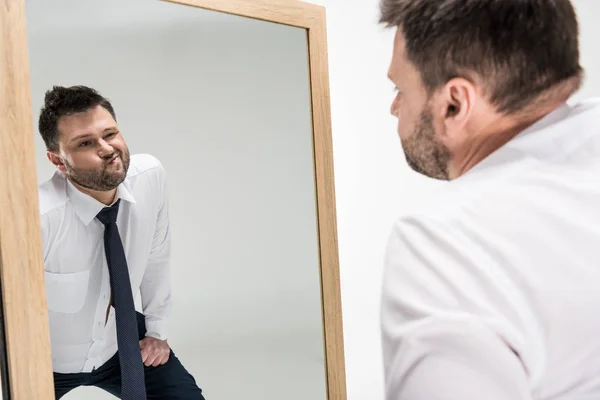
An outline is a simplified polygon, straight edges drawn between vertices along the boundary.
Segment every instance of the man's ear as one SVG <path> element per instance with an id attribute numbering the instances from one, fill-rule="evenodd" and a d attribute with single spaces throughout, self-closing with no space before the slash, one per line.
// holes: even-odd
<path id="1" fill-rule="evenodd" d="M 441 91 L 440 102 L 438 109 L 443 119 L 445 135 L 451 138 L 464 131 L 464 128 L 473 110 L 476 99 L 476 89 L 472 82 L 463 78 L 454 78 L 446 83 Z"/>
<path id="2" fill-rule="evenodd" d="M 46 153 L 49 160 L 52 164 L 56 166 L 58 170 L 64 173 L 66 172 L 66 166 L 64 162 L 62 157 L 56 152 L 48 150 Z"/>

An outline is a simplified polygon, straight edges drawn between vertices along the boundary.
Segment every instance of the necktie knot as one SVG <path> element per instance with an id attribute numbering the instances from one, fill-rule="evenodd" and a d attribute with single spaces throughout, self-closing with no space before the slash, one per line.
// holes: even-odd
<path id="1" fill-rule="evenodd" d="M 111 223 L 116 223 L 119 208 L 120 200 L 119 198 L 112 206 L 105 207 L 97 214 L 96 218 L 106 226 Z"/>

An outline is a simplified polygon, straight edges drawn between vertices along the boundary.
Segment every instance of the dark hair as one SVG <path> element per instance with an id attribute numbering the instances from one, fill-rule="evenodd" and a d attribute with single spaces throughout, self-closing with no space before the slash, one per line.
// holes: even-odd
<path id="1" fill-rule="evenodd" d="M 48 150 L 53 151 L 58 151 L 58 120 L 62 117 L 85 111 L 100 106 L 106 109 L 116 121 L 116 116 L 113 108 L 109 100 L 100 95 L 96 90 L 85 86 L 73 86 L 69 87 L 55 86 L 45 93 L 44 104 L 39 117 L 38 128 Z"/>
<path id="2" fill-rule="evenodd" d="M 584 73 L 579 62 L 578 21 L 570 0 L 381 0 L 380 8 L 381 12 L 380 21 L 388 27 L 398 27 L 404 36 L 407 57 L 419 71 L 425 87 L 430 94 L 454 77 L 462 77 L 470 80 L 477 79 L 482 83 L 488 97 L 500 112 L 513 113 L 523 108 L 561 84 L 567 84 L 567 97 L 579 88 Z"/>

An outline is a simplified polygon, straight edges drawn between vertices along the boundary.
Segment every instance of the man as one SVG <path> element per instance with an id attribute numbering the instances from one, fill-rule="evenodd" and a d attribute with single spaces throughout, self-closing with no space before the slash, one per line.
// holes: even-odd
<path id="1" fill-rule="evenodd" d="M 398 91 L 390 110 L 398 119 L 398 131 L 408 164 L 421 175 L 449 181 L 434 198 L 398 219 L 391 235 L 387 251 L 382 298 L 382 328 L 387 400 L 465 400 L 600 399 L 600 101 L 590 101 L 575 106 L 565 103 L 581 84 L 582 72 L 579 61 L 578 26 L 574 10 L 569 0 L 381 0 L 381 23 L 397 28 L 389 76 Z"/>
<path id="2" fill-rule="evenodd" d="M 174 355 L 167 342 L 167 327 L 171 304 L 171 290 L 169 277 L 170 233 L 165 169 L 157 159 L 148 155 L 131 155 L 116 122 L 115 112 L 110 102 L 93 89 L 82 86 L 56 87 L 46 93 L 44 106 L 39 117 L 39 130 L 47 148 L 47 157 L 57 169 L 53 177 L 39 186 L 44 258 L 56 399 L 79 386 L 97 386 L 122 399 L 204 399 L 193 378 Z M 139 291 L 144 314 L 135 312 L 134 297 Z"/>

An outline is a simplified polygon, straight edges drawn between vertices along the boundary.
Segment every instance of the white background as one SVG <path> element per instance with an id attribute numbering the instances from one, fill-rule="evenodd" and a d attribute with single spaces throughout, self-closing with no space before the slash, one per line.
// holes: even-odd
<path id="1" fill-rule="evenodd" d="M 169 343 L 210 399 L 324 399 L 326 394 L 320 301 L 318 251 L 306 33 L 301 29 L 156 1 L 139 0 L 91 2 L 31 0 L 27 9 L 33 110 L 36 126 L 45 91 L 56 85 L 82 84 L 96 88 L 113 102 L 119 125 L 132 153 L 151 153 L 162 161 L 168 173 L 173 241 L 172 272 L 175 301 L 170 327 Z M 38 180 L 48 179 L 55 170 L 46 158 L 43 141 L 36 135 Z M 79 388 L 63 398 L 67 399 L 112 397 L 95 388 Z"/>
<path id="2" fill-rule="evenodd" d="M 378 310 L 383 253 L 386 239 L 393 220 L 405 207 L 428 196 L 438 183 L 431 182 L 412 173 L 405 164 L 395 132 L 395 122 L 388 112 L 392 96 L 392 86 L 385 77 L 391 55 L 393 31 L 387 31 L 377 24 L 378 0 L 311 0 L 327 7 L 327 15 L 331 97 L 341 272 L 348 396 L 349 400 L 382 399 L 383 383 L 379 342 Z M 583 88 L 573 99 L 600 95 L 600 56 L 597 50 L 597 39 L 600 35 L 597 21 L 600 14 L 600 3 L 595 0 L 574 0 L 580 18 L 582 63 L 587 71 L 587 78 Z"/>

